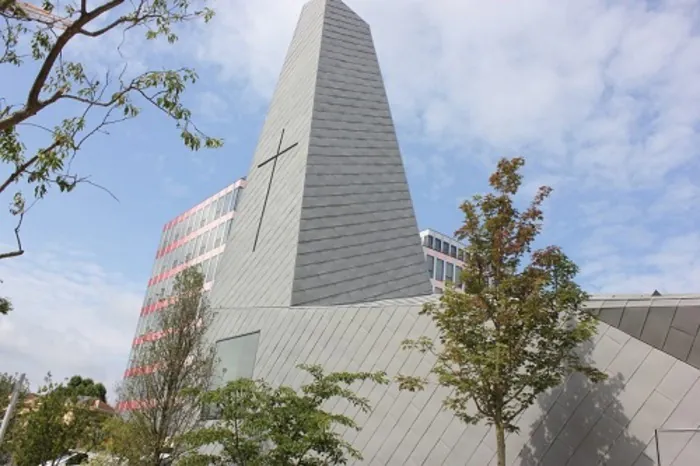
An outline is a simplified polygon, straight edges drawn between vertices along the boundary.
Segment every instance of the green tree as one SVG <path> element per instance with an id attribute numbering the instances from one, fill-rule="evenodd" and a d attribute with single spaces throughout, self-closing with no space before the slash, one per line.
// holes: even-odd
<path id="1" fill-rule="evenodd" d="M 75 375 L 69 379 L 64 389 L 71 391 L 71 393 L 77 396 L 84 396 L 98 399 L 106 403 L 106 394 L 107 392 L 105 386 L 101 383 L 95 383 L 91 378 L 83 378 L 79 375 Z"/>
<path id="2" fill-rule="evenodd" d="M 299 392 L 285 386 L 274 388 L 262 381 L 240 379 L 230 382 L 224 387 L 202 394 L 203 406 L 214 406 L 218 415 L 219 422 L 201 428 L 184 437 L 183 441 L 194 450 L 181 461 L 185 465 L 226 465 L 230 464 L 259 465 L 319 465 L 346 464 L 349 459 L 362 459 L 361 454 L 334 429 L 340 427 L 359 429 L 352 418 L 323 410 L 322 405 L 330 399 L 341 398 L 365 412 L 370 410 L 368 400 L 358 397 L 348 386 L 358 381 L 371 380 L 377 383 L 387 383 L 385 373 L 337 373 L 325 374 L 320 366 L 301 365 L 301 369 L 308 371 L 313 377 L 312 382 L 302 386 Z M 194 449 L 217 443 L 222 447 L 220 454 L 203 454 Z"/>
<path id="3" fill-rule="evenodd" d="M 61 456 L 72 449 L 80 447 L 91 449 L 96 445 L 86 445 L 86 438 L 94 438 L 94 432 L 99 429 L 103 416 L 91 410 L 89 405 L 82 402 L 61 384 L 54 383 L 48 376 L 45 385 L 39 389 L 37 398 L 27 405 L 22 406 L 22 410 L 17 414 L 16 424 L 13 428 L 8 442 L 14 463 L 18 466 L 34 466 L 47 462 L 54 465 Z"/>
<path id="4" fill-rule="evenodd" d="M 428 303 L 421 312 L 431 317 L 438 331 L 440 346 L 427 337 L 404 341 L 404 348 L 433 352 L 437 360 L 432 370 L 441 385 L 452 389 L 452 393 L 443 403 L 465 422 L 471 424 L 483 421 L 495 427 L 498 466 L 506 465 L 505 434 L 519 430 L 516 423 L 519 414 L 533 404 L 539 394 L 562 383 L 569 374 L 578 370 L 595 382 L 603 380 L 606 375 L 588 364 L 578 348 L 595 334 L 597 320 L 582 307 L 588 297 L 575 282 L 578 267 L 555 245 L 532 251 L 533 244 L 541 230 L 543 219 L 542 204 L 552 190 L 548 187 L 541 187 L 528 207 L 522 212 L 515 207 L 514 201 L 522 182 L 520 170 L 524 163 L 523 158 L 501 159 L 489 182 L 495 192 L 476 196 L 460 205 L 466 221 L 455 235 L 468 244 L 462 277 L 464 292 L 449 287 L 437 303 Z M 422 388 L 427 379 L 418 377 L 398 376 L 402 389 L 414 390 Z"/>
<path id="5" fill-rule="evenodd" d="M 19 377 L 17 374 L 0 373 L 0 421 L 4 418 L 5 412 L 11 399 L 15 384 Z M 6 442 L 0 442 L 0 464 L 6 464 L 10 462 L 11 452 Z M 17 406 L 21 407 L 29 391 L 29 384 L 26 378 L 25 378 L 20 390 Z M 16 423 L 16 409 L 14 415 L 10 420 L 9 426 L 5 438 L 9 438 Z"/>
<path id="6" fill-rule="evenodd" d="M 138 462 L 132 460 L 129 464 L 141 464 L 157 466 L 165 462 L 164 454 L 170 455 L 168 461 L 176 461 L 184 452 L 184 446 L 177 439 L 195 428 L 200 415 L 200 407 L 197 393 L 209 387 L 212 377 L 215 352 L 213 347 L 205 337 L 213 316 L 207 301 L 203 294 L 204 276 L 197 268 L 188 268 L 176 276 L 172 297 L 168 306 L 155 315 L 155 326 L 146 330 L 154 336 L 154 340 L 140 345 L 132 362 L 133 374 L 125 379 L 119 391 L 120 401 L 131 405 L 133 409 L 127 411 L 127 425 L 118 425 L 112 433 L 112 453 L 124 459 L 134 458 L 134 444 L 140 455 Z"/>
<path id="7" fill-rule="evenodd" d="M 179 26 L 193 20 L 210 21 L 213 11 L 203 6 L 207 1 L 173 0 L 105 0 L 89 3 L 85 0 L 62 2 L 42 0 L 43 14 L 38 14 L 23 2 L 0 0 L 0 35 L 3 45 L 0 51 L 0 64 L 9 73 L 14 67 L 22 75 L 14 80 L 26 84 L 23 93 L 13 89 L 10 95 L 0 95 L 0 160 L 2 175 L 0 179 L 0 195 L 9 194 L 9 214 L 16 219 L 13 230 L 16 245 L 11 250 L 0 252 L 0 260 L 24 254 L 20 233 L 23 219 L 33 202 L 44 197 L 52 187 L 68 193 L 81 183 L 92 181 L 72 171 L 72 161 L 88 140 L 120 123 L 138 116 L 144 105 L 152 106 L 173 120 L 186 147 L 194 150 L 219 147 L 222 141 L 206 135 L 193 123 L 191 111 L 182 103 L 183 92 L 198 79 L 195 71 L 189 68 L 150 70 L 131 76 L 126 61 L 106 71 L 103 64 L 96 61 L 76 61 L 72 52 L 78 42 L 95 41 L 103 47 L 110 46 L 103 39 L 110 35 L 122 42 L 140 29 L 144 48 L 155 39 L 164 39 L 171 44 L 177 41 L 176 31 Z M 10 311 L 9 301 L 3 297 L 0 301 L 0 314 Z"/>

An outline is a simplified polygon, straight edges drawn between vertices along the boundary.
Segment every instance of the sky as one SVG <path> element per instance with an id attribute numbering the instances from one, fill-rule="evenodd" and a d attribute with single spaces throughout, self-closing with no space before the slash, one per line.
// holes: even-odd
<path id="1" fill-rule="evenodd" d="M 452 234 L 463 220 L 457 206 L 462 200 L 487 189 L 486 180 L 500 157 L 524 156 L 527 160 L 522 202 L 544 183 L 555 189 L 546 205 L 543 241 L 560 245 L 581 267 L 579 281 L 590 293 L 700 293 L 700 3 L 694 0 L 573 0 L 566 2 L 531 0 L 486 2 L 475 0 L 346 0 L 371 26 L 405 163 L 419 226 Z M 118 197 L 86 184 L 68 195 L 55 193 L 33 207 L 23 224 L 24 257 L 0 261 L 0 295 L 12 297 L 16 310 L 0 320 L 0 372 L 25 372 L 36 385 L 49 370 L 57 380 L 78 373 L 104 382 L 111 391 L 123 372 L 162 227 L 171 218 L 246 174 L 271 95 L 304 0 L 213 0 L 217 16 L 209 25 L 188 25 L 175 46 L 113 36 L 100 41 L 82 40 L 71 46 L 70 55 L 98 73 L 128 63 L 130 74 L 153 68 L 193 66 L 200 78 L 184 97 L 201 129 L 226 141 L 222 149 L 192 153 L 183 146 L 172 123 L 148 108 L 141 116 L 91 140 L 77 158 L 74 168 Z M 24 95 L 31 68 L 0 72 L 2 95 Z M 13 219 L 0 212 L 0 245 L 11 248 Z M 42 116 L 48 123 L 66 111 L 57 109 Z"/>

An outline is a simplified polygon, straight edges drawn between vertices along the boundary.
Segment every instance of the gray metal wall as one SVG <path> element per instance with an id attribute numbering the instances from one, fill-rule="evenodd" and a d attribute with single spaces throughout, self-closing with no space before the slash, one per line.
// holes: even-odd
<path id="1" fill-rule="evenodd" d="M 695 427 L 700 425 L 700 371 L 681 361 L 602 322 L 595 345 L 588 350 L 595 365 L 611 374 L 607 382 L 593 387 L 579 376 L 572 377 L 566 385 L 543 397 L 520 418 L 521 433 L 508 436 L 508 454 L 512 465 L 593 465 L 600 464 L 645 466 L 655 464 L 654 429 L 661 427 Z M 426 374 L 432 365 L 431 357 L 399 350 L 400 342 L 406 338 L 436 334 L 430 321 L 417 315 L 423 299 L 390 301 L 372 306 L 320 308 L 264 308 L 231 310 L 219 315 L 212 338 L 216 339 L 261 330 L 254 377 L 297 387 L 304 381 L 303 373 L 294 368 L 298 363 L 319 363 L 329 371 L 385 370 L 390 374 Z M 384 387 L 366 383 L 353 389 L 369 398 L 374 408 L 370 414 L 356 413 L 343 403 L 333 403 L 332 409 L 354 415 L 363 428 L 359 433 L 349 431 L 344 434 L 365 456 L 364 464 L 419 465 L 495 465 L 494 433 L 484 426 L 465 426 L 440 406 L 447 392 L 444 388 L 433 386 L 420 393 L 400 392 L 395 385 Z M 690 466 L 700 464 L 700 435 L 674 433 L 660 435 L 662 465 Z"/>

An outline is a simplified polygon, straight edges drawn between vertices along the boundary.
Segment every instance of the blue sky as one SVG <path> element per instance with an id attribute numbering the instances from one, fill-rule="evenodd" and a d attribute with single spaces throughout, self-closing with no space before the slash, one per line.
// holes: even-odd
<path id="1" fill-rule="evenodd" d="M 578 0 L 554 4 L 545 0 L 498 2 L 431 0 L 347 1 L 372 27 L 421 228 L 430 227 L 449 234 L 459 226 L 458 201 L 486 188 L 485 182 L 499 157 L 521 155 L 528 160 L 525 191 L 530 195 L 540 183 L 553 186 L 544 239 L 562 246 L 582 267 L 581 281 L 589 291 L 605 293 L 700 292 L 700 172 L 698 154 L 700 138 L 700 10 L 697 1 Z M 150 67 L 191 65 L 197 68 L 201 80 L 187 91 L 187 99 L 201 128 L 226 140 L 223 149 L 193 153 L 184 148 L 173 125 L 152 110 L 96 139 L 80 154 L 75 168 L 111 190 L 120 201 L 88 185 L 67 196 L 54 193 L 33 208 L 22 229 L 26 256 L 0 263 L 0 293 L 13 297 L 17 308 L 12 316 L 0 319 L 0 371 L 27 371 L 35 382 L 49 369 L 59 378 L 79 373 L 103 380 L 111 387 L 123 370 L 162 223 L 247 173 L 268 102 L 303 0 L 216 0 L 217 17 L 208 27 L 188 27 L 175 47 L 126 41 L 120 57 L 113 49 L 121 37 L 76 44 L 70 52 L 97 71 L 128 62 L 132 73 Z M 21 94 L 29 72 L 2 70 L 0 88 Z M 0 213 L 0 244 L 11 244 L 11 218 Z"/>

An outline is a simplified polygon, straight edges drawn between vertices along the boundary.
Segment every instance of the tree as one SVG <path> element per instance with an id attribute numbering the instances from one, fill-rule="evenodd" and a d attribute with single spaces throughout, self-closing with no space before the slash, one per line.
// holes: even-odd
<path id="1" fill-rule="evenodd" d="M 0 373 L 0 413 L 4 413 L 4 411 L 8 405 L 16 382 L 19 378 L 18 374 L 13 375 L 8 373 Z M 29 384 L 25 377 L 24 383 L 20 389 L 20 395 L 26 395 L 29 390 Z"/>
<path id="2" fill-rule="evenodd" d="M 387 383 L 385 373 L 338 373 L 324 374 L 320 366 L 302 365 L 298 367 L 305 370 L 313 376 L 312 382 L 301 387 L 299 392 L 285 386 L 274 388 L 263 381 L 240 379 L 230 382 L 223 387 L 203 394 L 202 401 L 205 406 L 214 405 L 218 414 L 219 422 L 192 432 L 183 439 L 193 450 L 183 458 L 183 465 L 226 465 L 230 464 L 253 465 L 319 465 L 346 464 L 349 459 L 362 459 L 360 452 L 354 448 L 333 428 L 337 426 L 359 429 L 354 420 L 346 416 L 325 411 L 321 406 L 328 400 L 339 397 L 366 412 L 370 409 L 368 401 L 357 396 L 347 387 L 355 382 L 369 380 L 379 383 Z M 221 452 L 217 454 L 205 454 L 196 449 L 213 444 L 221 445 Z"/>
<path id="3" fill-rule="evenodd" d="M 176 277 L 170 305 L 156 315 L 156 327 L 150 331 L 159 332 L 153 341 L 142 344 L 135 357 L 131 376 L 125 379 L 120 390 L 121 402 L 133 407 L 128 413 L 127 426 L 119 426 L 114 433 L 114 454 L 128 458 L 131 452 L 120 451 L 119 446 L 131 443 L 138 443 L 144 456 L 143 463 L 156 466 L 162 463 L 164 454 L 169 454 L 172 462 L 183 454 L 183 445 L 176 439 L 195 428 L 200 413 L 197 392 L 208 388 L 212 377 L 214 358 L 214 349 L 205 338 L 213 315 L 203 294 L 204 277 L 200 271 L 194 268 L 187 268 Z"/>
<path id="4" fill-rule="evenodd" d="M 95 383 L 91 378 L 83 378 L 78 375 L 74 375 L 65 386 L 65 389 L 71 391 L 71 393 L 77 396 L 84 396 L 98 399 L 101 401 L 106 403 L 106 387 L 101 383 Z"/>
<path id="5" fill-rule="evenodd" d="M 513 203 L 522 182 L 520 170 L 524 163 L 523 158 L 501 159 L 489 182 L 495 192 L 476 196 L 460 205 L 466 220 L 455 236 L 468 243 L 462 279 L 464 293 L 450 286 L 437 303 L 428 303 L 421 313 L 431 317 L 438 331 L 440 346 L 434 346 L 431 338 L 404 341 L 404 348 L 433 352 L 437 360 L 432 370 L 441 385 L 452 389 L 452 394 L 443 401 L 464 423 L 473 424 L 482 421 L 494 426 L 497 443 L 498 466 L 506 466 L 505 433 L 517 431 L 517 418 L 543 392 L 562 383 L 571 372 L 579 371 L 595 382 L 603 380 L 606 375 L 588 364 L 577 348 L 596 333 L 596 319 L 581 307 L 588 297 L 574 281 L 578 268 L 559 247 L 551 246 L 532 251 L 533 243 L 541 231 L 543 219 L 542 204 L 552 190 L 548 187 L 541 187 L 526 210 L 520 212 Z M 426 378 L 398 376 L 401 389 L 415 390 L 423 388 Z"/>
<path id="6" fill-rule="evenodd" d="M 23 96 L 13 89 L 12 95 L 0 96 L 0 163 L 7 165 L 0 180 L 0 196 L 22 181 L 35 200 L 42 199 L 53 186 L 62 192 L 69 192 L 82 182 L 90 183 L 89 179 L 72 172 L 71 165 L 73 159 L 91 137 L 99 133 L 104 133 L 112 126 L 138 116 L 143 104 L 152 105 L 174 121 L 186 146 L 192 150 L 219 147 L 222 141 L 206 136 L 193 122 L 191 112 L 180 101 L 187 85 L 196 82 L 197 76 L 193 69 L 185 68 L 129 74 L 126 59 L 122 66 L 103 71 L 102 64 L 72 60 L 71 47 L 82 41 L 101 41 L 102 47 L 109 47 L 103 40 L 111 35 L 124 40 L 139 28 L 144 32 L 144 42 L 162 37 L 172 44 L 178 40 L 176 29 L 180 24 L 199 19 L 209 21 L 214 14 L 209 8 L 197 8 L 190 0 L 102 0 L 88 6 L 87 0 L 60 2 L 41 0 L 42 13 L 16 0 L 0 0 L 0 34 L 3 44 L 0 54 L 0 64 L 7 68 L 18 67 L 30 77 L 15 78 L 17 82 L 27 82 Z M 24 254 L 20 233 L 23 219 L 31 205 L 21 188 L 11 194 L 10 214 L 17 219 L 14 229 L 16 248 L 0 253 L 0 260 Z M 0 311 L 5 309 L 0 302 Z"/>
<path id="7" fill-rule="evenodd" d="M 0 421 L 4 418 L 5 412 L 11 399 L 12 394 L 14 390 L 15 384 L 19 377 L 17 374 L 13 375 L 8 373 L 0 373 Z M 0 464 L 8 464 L 11 454 L 6 442 L 0 441 Z M 21 407 L 29 391 L 29 384 L 26 377 L 20 389 L 17 405 Z M 15 424 L 16 410 L 10 421 L 7 432 L 7 437 L 9 437 Z"/>
<path id="8" fill-rule="evenodd" d="M 45 463 L 54 464 L 69 450 L 80 447 L 90 450 L 96 446 L 85 441 L 87 438 L 94 439 L 94 431 L 98 430 L 105 416 L 90 409 L 89 405 L 83 403 L 63 385 L 52 382 L 49 375 L 46 380 L 46 385 L 40 388 L 36 398 L 23 406 L 17 417 L 17 422 L 12 431 L 8 442 L 14 463 L 18 466 L 34 466 Z"/>

